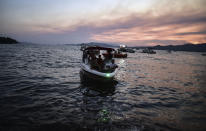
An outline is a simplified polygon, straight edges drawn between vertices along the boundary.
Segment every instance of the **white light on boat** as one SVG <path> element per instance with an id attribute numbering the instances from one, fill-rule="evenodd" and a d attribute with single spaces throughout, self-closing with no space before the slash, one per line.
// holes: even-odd
<path id="1" fill-rule="evenodd" d="M 106 74 L 106 77 L 110 77 L 110 74 Z"/>
<path id="2" fill-rule="evenodd" d="M 127 46 L 123 45 L 120 45 L 120 48 L 125 48 Z"/>

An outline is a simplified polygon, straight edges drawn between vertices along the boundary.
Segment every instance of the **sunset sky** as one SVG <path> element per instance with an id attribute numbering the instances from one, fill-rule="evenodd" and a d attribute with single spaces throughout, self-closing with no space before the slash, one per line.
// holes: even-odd
<path id="1" fill-rule="evenodd" d="M 183 44 L 188 42 L 196 44 L 206 42 L 206 0 L 0 0 L 0 34 L 12 37 L 20 41 L 37 43 L 56 44 L 67 44 L 89 42 L 100 42 L 109 43 L 126 44 L 130 46 L 166 45 L 170 45 Z"/>

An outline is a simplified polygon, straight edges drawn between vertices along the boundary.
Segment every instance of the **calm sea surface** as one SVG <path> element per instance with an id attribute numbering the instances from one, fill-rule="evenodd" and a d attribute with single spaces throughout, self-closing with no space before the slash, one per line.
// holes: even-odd
<path id="1" fill-rule="evenodd" d="M 119 70 L 115 78 L 115 82 L 110 84 L 102 84 L 94 82 L 81 83 L 80 74 L 80 65 L 82 53 L 79 46 L 59 45 L 46 45 L 18 44 L 16 45 L 0 45 L 0 130 L 14 130 L 18 129 L 22 130 L 39 129 L 45 130 L 49 129 L 58 130 L 71 129 L 75 130 L 79 129 L 86 130 L 176 130 L 206 130 L 206 56 L 202 56 L 201 53 L 187 52 L 175 52 L 169 53 L 165 51 L 157 51 L 157 54 L 151 55 L 137 52 L 133 54 L 128 53 L 128 58 L 115 60 L 119 67 Z"/>

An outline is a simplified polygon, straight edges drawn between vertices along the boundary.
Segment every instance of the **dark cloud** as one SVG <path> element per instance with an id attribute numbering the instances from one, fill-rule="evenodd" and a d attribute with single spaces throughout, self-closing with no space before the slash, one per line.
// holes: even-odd
<path id="1" fill-rule="evenodd" d="M 147 46 L 152 45 L 177 45 L 185 43 L 187 43 L 187 41 L 181 40 L 166 40 L 162 39 L 164 40 L 152 39 L 154 40 L 138 40 L 135 42 L 130 44 L 135 45 L 143 45 Z"/>
<path id="2" fill-rule="evenodd" d="M 169 14 L 155 17 L 148 13 L 143 15 L 141 14 L 130 14 L 129 16 L 121 18 L 115 20 L 111 20 L 103 21 L 99 23 L 92 22 L 88 23 L 84 22 L 80 22 L 72 27 L 73 28 L 70 27 L 63 29 L 63 31 L 58 28 L 53 27 L 49 25 L 36 25 L 40 28 L 53 30 L 58 32 L 50 33 L 44 33 L 38 34 L 32 33 L 34 34 L 30 35 L 34 37 L 27 37 L 30 38 L 36 38 L 45 41 L 47 40 L 48 43 L 56 42 L 61 41 L 61 43 L 79 43 L 93 41 L 98 41 L 100 40 L 96 40 L 91 36 L 98 35 L 103 36 L 108 35 L 112 37 L 112 35 L 117 35 L 115 34 L 120 33 L 123 31 L 129 31 L 134 28 L 138 28 L 141 30 L 137 30 L 137 33 L 144 33 L 148 35 L 157 35 L 161 33 L 174 30 L 174 28 L 178 28 L 179 29 L 183 27 L 187 27 L 195 25 L 203 25 L 203 27 L 206 27 L 205 22 L 206 24 L 206 19 L 205 15 L 201 13 L 197 14 L 188 14 L 180 13 L 175 15 L 173 14 Z M 178 44 L 182 44 L 188 42 L 185 40 L 167 40 L 164 38 L 159 38 L 161 39 L 143 40 L 139 39 L 139 40 L 128 42 L 128 44 L 137 45 L 145 45 L 149 43 L 155 43 L 163 45 L 165 44 L 167 45 Z M 172 35 L 178 35 L 182 36 L 189 35 L 205 34 L 206 32 L 206 31 L 193 31 L 195 32 L 190 32 L 176 33 Z M 151 30 L 154 28 L 159 28 L 164 27 L 166 26 L 171 26 L 171 28 L 155 31 Z M 100 42 L 110 42 L 110 40 L 109 39 L 105 39 Z M 115 41 L 111 41 L 112 44 Z M 111 32 L 115 32 L 114 34 Z M 118 39 L 117 42 L 119 42 Z"/>
<path id="3" fill-rule="evenodd" d="M 28 31 L 23 34 L 17 33 L 19 38 L 26 41 L 31 41 L 35 40 L 37 42 L 44 41 L 56 43 L 59 41 L 62 43 L 77 43 L 93 41 L 98 41 L 101 39 L 95 39 L 97 34 L 99 38 L 102 37 L 101 42 L 107 42 L 109 41 L 113 43 L 116 41 L 117 42 L 125 42 L 129 44 L 135 44 L 139 45 L 151 43 L 168 44 L 181 44 L 187 42 L 187 39 L 182 38 L 185 36 L 192 35 L 206 35 L 206 10 L 202 8 L 197 8 L 195 4 L 192 8 L 187 5 L 191 5 L 191 2 L 181 1 L 187 3 L 182 5 L 184 6 L 179 7 L 179 2 L 173 1 L 168 1 L 162 2 L 162 0 L 155 5 L 151 9 L 144 13 L 130 13 L 125 16 L 119 17 L 115 19 L 107 19 L 101 20 L 97 17 L 92 20 L 86 20 L 88 19 L 81 20 L 77 23 L 75 22 L 73 26 L 65 27 L 58 26 L 58 24 L 54 25 L 52 23 L 48 24 L 42 24 L 30 25 L 27 27 L 34 27 L 37 31 Z M 115 15 L 121 9 L 119 5 L 111 11 L 111 15 Z M 194 28 L 194 30 L 184 30 L 184 28 L 192 27 L 194 26 L 199 26 L 202 28 Z M 125 37 L 131 37 L 131 41 L 124 41 Z M 202 5 L 205 4 L 205 0 L 198 0 Z M 176 28 L 178 30 L 182 29 L 182 32 L 175 32 Z M 141 37 L 139 38 L 138 34 L 146 37 L 141 39 Z M 128 33 L 126 36 L 120 33 Z M 129 32 L 135 33 L 129 36 Z M 157 29 L 158 28 L 162 28 L 164 27 L 169 27 L 162 29 Z M 145 38 L 147 37 L 153 37 L 149 39 Z M 171 36 L 168 40 L 167 37 Z M 156 28 L 157 30 L 152 30 Z"/>
<path id="4" fill-rule="evenodd" d="M 176 29 L 181 29 L 194 26 L 200 26 L 205 29 L 206 29 L 206 16 L 202 12 L 200 13 L 195 12 L 195 13 L 188 14 L 180 13 L 175 15 L 173 14 L 169 14 L 161 16 L 157 16 L 155 17 L 149 14 L 147 15 L 135 15 L 133 14 L 127 17 L 123 18 L 113 21 L 113 24 L 106 26 L 94 28 L 93 29 L 99 33 L 103 35 L 107 35 L 108 34 L 104 32 L 111 32 L 113 31 L 117 33 L 121 33 L 121 31 L 128 31 L 133 28 L 137 28 L 141 29 L 139 33 L 144 33 L 148 35 L 159 35 L 165 33 L 174 31 L 176 27 Z M 164 40 L 164 38 L 159 38 L 163 40 L 144 40 L 144 42 L 140 41 L 138 41 L 135 43 L 145 43 L 151 43 L 172 44 L 182 44 L 190 41 L 184 40 L 178 40 L 179 38 L 172 40 Z M 172 34 L 174 33 L 169 34 L 172 35 L 182 35 L 180 36 L 189 35 L 195 35 L 200 34 L 205 35 L 205 31 L 201 31 L 197 29 L 193 31 L 195 32 L 188 31 L 188 32 Z M 160 28 L 163 27 L 170 27 L 167 29 L 155 31 L 151 30 L 154 28 Z M 113 34 L 107 33 L 111 35 Z M 130 43 L 134 43 L 134 42 L 130 42 Z"/>
<path id="5" fill-rule="evenodd" d="M 206 35 L 206 31 L 201 31 L 199 32 L 189 32 L 179 33 L 174 34 L 176 35 Z"/>
<path id="6" fill-rule="evenodd" d="M 82 26 L 79 22 L 79 25 L 76 25 L 76 31 L 84 29 L 93 31 L 98 32 L 104 32 L 114 30 L 128 29 L 136 27 L 143 28 L 160 27 L 164 26 L 177 25 L 185 26 L 201 24 L 205 24 L 206 22 L 206 15 L 202 13 L 197 14 L 193 13 L 194 14 L 188 14 L 180 13 L 175 15 L 173 14 L 169 14 L 161 16 L 157 16 L 155 17 L 151 15 L 151 11 L 150 13 L 142 14 L 132 14 L 126 17 L 121 18 L 114 20 L 110 20 L 104 21 L 102 22 L 102 26 L 96 26 L 96 24 L 91 22 L 92 23 L 86 23 L 83 25 Z M 107 23 L 108 24 L 103 24 L 103 23 Z"/>

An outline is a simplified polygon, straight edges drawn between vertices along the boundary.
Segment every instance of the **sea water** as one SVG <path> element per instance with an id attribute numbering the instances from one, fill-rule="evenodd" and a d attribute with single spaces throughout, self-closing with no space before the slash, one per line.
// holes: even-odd
<path id="1" fill-rule="evenodd" d="M 110 84 L 102 84 L 94 82 L 86 83 L 82 83 L 80 77 L 80 66 L 82 54 L 79 46 L 61 45 L 20 44 L 15 45 L 0 45 L 0 129 L 5 130 L 11 129 L 26 130 L 34 129 L 51 130 L 77 129 L 100 130 L 206 130 L 206 57 L 201 55 L 201 53 L 180 51 L 176 52 L 159 51 L 155 54 L 145 54 L 138 50 L 134 53 L 128 53 L 128 58 L 114 60 L 120 66 L 115 77 L 115 82 Z"/>

